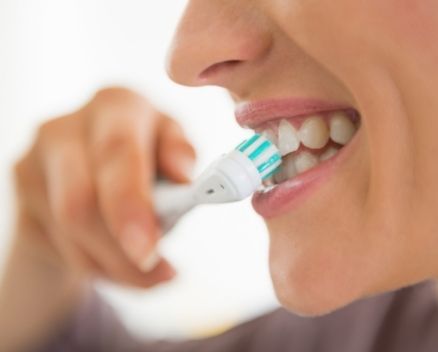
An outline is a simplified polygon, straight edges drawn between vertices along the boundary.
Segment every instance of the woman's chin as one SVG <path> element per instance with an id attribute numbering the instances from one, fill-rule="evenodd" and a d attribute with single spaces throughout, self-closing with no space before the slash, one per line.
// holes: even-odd
<path id="1" fill-rule="evenodd" d="M 312 317 L 326 315 L 347 305 L 362 297 L 355 292 L 356 291 L 350 289 L 346 290 L 341 290 L 335 287 L 329 288 L 328 290 L 318 289 L 318 285 L 313 285 L 309 288 L 305 285 L 292 282 L 282 282 L 273 278 L 275 291 L 278 299 L 282 306 L 292 312 L 300 316 L 307 317 Z"/>
<path id="2" fill-rule="evenodd" d="M 368 292 L 365 288 L 366 284 L 365 280 L 359 279 L 366 276 L 365 272 L 355 274 L 345 269 L 350 266 L 346 266 L 339 262 L 331 262 L 329 257 L 321 257 L 300 261 L 300 259 L 290 260 L 290 258 L 271 258 L 270 269 L 275 291 L 278 299 L 285 308 L 301 316 L 320 316 L 330 313 L 351 303 L 365 296 L 364 292 Z M 284 259 L 288 260 L 288 263 L 284 263 Z"/>

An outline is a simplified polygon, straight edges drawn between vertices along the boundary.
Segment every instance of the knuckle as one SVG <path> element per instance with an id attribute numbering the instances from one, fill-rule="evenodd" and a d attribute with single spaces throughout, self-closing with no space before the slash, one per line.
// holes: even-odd
<path id="1" fill-rule="evenodd" d="M 91 122 L 92 129 L 97 136 L 112 130 L 122 128 L 133 131 L 137 126 L 137 132 L 147 125 L 154 125 L 158 119 L 158 115 L 152 105 L 142 96 L 135 92 L 125 88 L 108 88 L 98 92 L 87 106 L 88 113 L 86 115 Z"/>
<path id="2" fill-rule="evenodd" d="M 51 120 L 44 123 L 40 126 L 39 127 L 37 131 L 37 140 L 43 140 L 49 138 L 53 135 L 56 128 L 56 122 L 55 120 Z"/>
<path id="3" fill-rule="evenodd" d="M 26 174 L 24 170 L 24 167 L 23 162 L 20 161 L 13 166 L 13 182 L 15 190 L 19 195 L 25 186 L 27 182 L 26 179 Z"/>
<path id="4" fill-rule="evenodd" d="M 110 86 L 99 90 L 96 94 L 96 98 L 110 98 L 119 95 L 130 95 L 134 93 L 133 91 L 125 87 L 117 86 Z"/>
<path id="5" fill-rule="evenodd" d="M 112 133 L 96 143 L 94 147 L 94 157 L 97 165 L 101 165 L 106 163 L 112 159 L 117 155 L 124 154 L 133 154 L 135 150 L 140 148 L 136 148 L 135 143 L 129 133 L 123 132 L 119 132 L 115 133 Z"/>
<path id="6" fill-rule="evenodd" d="M 52 119 L 43 123 L 38 129 L 36 135 L 36 144 L 46 143 L 49 141 L 62 141 L 65 137 L 70 135 L 72 126 L 71 121 L 72 123 L 74 115 L 69 115 Z"/>
<path id="7" fill-rule="evenodd" d="M 117 87 L 109 87 L 99 90 L 95 95 L 92 101 L 98 105 L 102 104 L 107 105 L 108 103 L 115 104 L 130 104 L 139 105 L 143 106 L 146 102 L 146 98 L 134 91 L 128 88 L 115 86 Z"/>
<path id="8" fill-rule="evenodd" d="M 67 118 L 67 116 L 61 116 L 63 117 L 59 117 L 51 119 L 41 124 L 38 130 L 38 134 L 40 135 L 44 135 L 48 134 L 50 135 L 58 132 L 63 123 Z"/>
<path id="9" fill-rule="evenodd" d="M 16 187 L 22 187 L 29 183 L 30 178 L 35 175 L 35 171 L 33 167 L 32 169 L 29 164 L 31 162 L 29 161 L 30 157 L 29 156 L 25 156 L 14 164 L 12 168 L 12 174 L 14 182 Z"/>
<path id="10" fill-rule="evenodd" d="M 26 173 L 26 160 L 27 159 L 23 158 L 19 160 L 13 165 L 13 174 L 15 179 L 19 181 L 23 179 L 23 177 Z"/>

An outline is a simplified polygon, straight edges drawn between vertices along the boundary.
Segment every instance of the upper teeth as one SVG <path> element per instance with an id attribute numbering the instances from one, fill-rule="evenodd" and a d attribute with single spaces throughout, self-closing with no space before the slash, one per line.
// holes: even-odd
<path id="1" fill-rule="evenodd" d="M 282 120 L 279 125 L 278 138 L 278 144 L 281 155 L 285 155 L 298 150 L 300 145 L 300 141 L 297 130 L 296 131 L 295 127 L 286 120 Z"/>
<path id="2" fill-rule="evenodd" d="M 332 116 L 330 120 L 330 138 L 335 142 L 343 145 L 349 142 L 356 130 L 355 126 L 351 120 L 343 114 L 337 113 Z"/>
<path id="3" fill-rule="evenodd" d="M 356 130 L 354 123 L 345 114 L 340 112 L 332 115 L 328 124 L 321 116 L 312 116 L 306 119 L 298 130 L 288 120 L 284 119 L 280 121 L 278 129 L 278 139 L 273 131 L 269 130 L 264 132 L 265 136 L 278 146 L 280 152 L 283 156 L 298 150 L 301 144 L 311 149 L 321 149 L 326 146 L 330 139 L 339 144 L 345 145 L 353 136 Z"/>
<path id="4" fill-rule="evenodd" d="M 271 130 L 266 130 L 263 132 L 263 136 L 270 141 L 275 145 L 277 146 L 278 144 L 278 140 L 276 134 Z"/>
<path id="5" fill-rule="evenodd" d="M 330 138 L 330 133 L 327 125 L 324 120 L 320 117 L 310 117 L 304 121 L 299 131 L 299 137 L 303 145 L 310 148 L 315 149 L 319 149 L 325 146 Z"/>

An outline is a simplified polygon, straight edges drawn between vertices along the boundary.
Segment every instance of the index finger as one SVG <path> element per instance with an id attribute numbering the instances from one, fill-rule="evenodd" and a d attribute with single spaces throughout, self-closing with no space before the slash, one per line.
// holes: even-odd
<path id="1" fill-rule="evenodd" d="M 155 217 L 151 199 L 151 190 L 155 177 L 155 145 L 157 122 L 158 118 L 146 102 L 140 97 L 134 93 L 122 90 L 109 90 L 99 93 L 92 105 L 90 111 L 93 116 L 89 132 L 90 146 L 99 207 L 105 223 L 110 231 L 120 243 L 125 252 L 131 260 L 141 267 L 143 263 L 148 261 L 153 252 L 159 237 L 157 221 Z"/>

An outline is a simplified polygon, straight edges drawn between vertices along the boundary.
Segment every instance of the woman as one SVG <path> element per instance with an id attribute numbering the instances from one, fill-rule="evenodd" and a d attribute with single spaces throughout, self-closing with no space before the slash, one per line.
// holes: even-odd
<path id="1" fill-rule="evenodd" d="M 286 156 L 287 172 L 275 180 L 279 185 L 268 193 L 254 195 L 254 209 L 265 218 L 270 234 L 270 270 L 278 298 L 286 308 L 300 315 L 319 316 L 336 311 L 320 318 L 306 319 L 281 311 L 209 340 L 176 344 L 147 344 L 122 335 L 104 319 L 104 307 L 95 302 L 84 302 L 86 284 L 92 276 L 102 276 L 117 282 L 146 288 L 171 279 L 175 273 L 168 263 L 153 251 L 160 237 L 149 192 L 156 171 L 177 182 L 186 182 L 194 159 L 194 151 L 174 121 L 155 111 L 144 99 L 124 89 L 109 89 L 98 93 L 92 101 L 78 111 L 43 125 L 30 152 L 15 167 L 19 202 L 16 240 L 0 295 L 1 351 L 35 349 L 109 351 L 283 351 L 287 350 L 308 351 L 436 351 L 438 324 L 437 299 L 433 284 L 425 283 L 393 293 L 378 295 L 438 276 L 438 223 L 435 212 L 438 208 L 437 117 L 438 2 L 431 0 L 336 0 L 255 0 L 211 1 L 191 0 L 179 26 L 169 55 L 168 72 L 173 81 L 190 86 L 215 85 L 226 88 L 236 103 L 238 123 L 266 133 L 277 141 Z M 295 151 L 296 139 L 304 146 Z M 25 320 L 16 312 L 28 312 Z"/>

